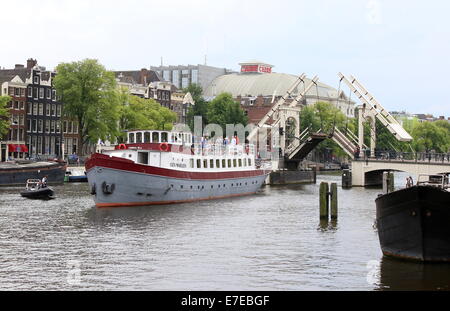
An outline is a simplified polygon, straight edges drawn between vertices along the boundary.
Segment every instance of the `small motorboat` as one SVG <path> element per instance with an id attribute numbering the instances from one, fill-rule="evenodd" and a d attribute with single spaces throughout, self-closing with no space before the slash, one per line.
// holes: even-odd
<path id="1" fill-rule="evenodd" d="M 23 197 L 37 199 L 52 199 L 54 194 L 54 193 L 53 189 L 47 186 L 42 184 L 41 180 L 37 179 L 28 179 L 26 183 L 26 189 L 19 194 Z"/>

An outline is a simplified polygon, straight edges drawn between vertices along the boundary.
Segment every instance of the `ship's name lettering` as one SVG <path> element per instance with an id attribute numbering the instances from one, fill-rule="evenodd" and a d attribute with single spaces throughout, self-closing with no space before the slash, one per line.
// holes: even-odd
<path id="1" fill-rule="evenodd" d="M 174 167 L 185 168 L 187 167 L 185 163 L 177 163 L 171 162 L 170 165 L 170 167 Z"/>

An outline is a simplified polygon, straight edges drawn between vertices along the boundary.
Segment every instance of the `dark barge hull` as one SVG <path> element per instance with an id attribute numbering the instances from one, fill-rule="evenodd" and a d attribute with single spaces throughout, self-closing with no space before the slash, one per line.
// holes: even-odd
<path id="1" fill-rule="evenodd" d="M 431 186 L 415 186 L 379 196 L 376 200 L 376 215 L 378 232 L 381 248 L 384 255 L 400 258 L 428 262 L 450 262 L 450 192 Z"/>
<path id="2" fill-rule="evenodd" d="M 36 163 L 24 164 L 10 164 L 2 163 L 0 166 L 0 186 L 23 186 L 28 179 L 41 179 L 47 175 L 48 177 L 48 183 L 52 184 L 63 183 L 67 164 L 64 162 L 34 162 Z"/>

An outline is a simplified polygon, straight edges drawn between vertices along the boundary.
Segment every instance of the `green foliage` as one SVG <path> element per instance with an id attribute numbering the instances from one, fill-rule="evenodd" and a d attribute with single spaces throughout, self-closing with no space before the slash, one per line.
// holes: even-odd
<path id="1" fill-rule="evenodd" d="M 119 91 L 120 104 L 121 102 L 120 113 L 119 126 L 121 133 L 118 138 L 119 142 L 123 142 L 126 138 L 124 131 L 129 130 L 144 129 L 153 130 L 171 130 L 175 121 L 177 116 L 176 113 L 165 107 L 162 107 L 159 103 L 152 99 L 146 99 L 131 95 L 130 95 L 126 89 L 123 89 Z"/>
<path id="2" fill-rule="evenodd" d="M 444 152 L 448 152 L 450 147 L 450 132 L 449 125 L 444 125 L 444 122 L 435 121 L 437 122 L 423 122 L 414 127 L 411 134 L 413 138 L 412 146 L 415 151 L 429 151 L 434 150 L 441 153 Z"/>
<path id="3" fill-rule="evenodd" d="M 0 96 L 0 138 L 4 136 L 8 133 L 8 128 L 9 130 L 10 126 L 9 112 L 7 108 L 7 103 L 12 99 L 8 96 Z"/>
<path id="4" fill-rule="evenodd" d="M 309 127 L 312 132 L 316 132 L 320 130 L 325 133 L 329 133 L 333 130 L 334 126 L 345 132 L 347 130 L 354 131 L 354 123 L 350 120 L 337 108 L 332 104 L 324 102 L 317 102 L 316 104 L 303 107 L 300 113 L 300 131 L 302 131 Z M 326 140 L 317 147 L 318 152 L 323 152 L 327 149 L 331 149 L 332 153 L 339 156 L 346 155 L 337 144 L 330 140 Z"/>
<path id="5" fill-rule="evenodd" d="M 202 125 L 204 126 L 209 123 L 207 115 L 208 111 L 208 103 L 203 99 L 202 95 L 203 91 L 200 85 L 194 83 L 183 89 L 183 93 L 190 93 L 195 103 L 194 105 L 190 107 L 189 111 L 187 113 L 186 120 L 187 118 L 187 123 L 191 130 L 195 129 L 194 128 L 194 116 L 202 116 Z"/>
<path id="6" fill-rule="evenodd" d="M 118 135 L 119 103 L 116 88 L 116 82 L 114 73 L 106 70 L 97 60 L 91 59 L 84 59 L 86 60 L 69 63 L 62 63 L 56 67 L 57 74 L 54 80 L 54 85 L 64 104 L 63 109 L 63 113 L 65 117 L 76 119 L 79 124 L 82 145 L 89 143 L 97 143 L 98 139 L 107 140 L 112 140 Z"/>
<path id="7" fill-rule="evenodd" d="M 225 133 L 226 128 L 226 124 L 241 124 L 246 127 L 248 121 L 248 117 L 246 116 L 239 103 L 235 101 L 230 93 L 221 93 L 213 100 L 208 104 L 207 115 L 207 119 L 209 123 L 214 123 L 220 125 Z"/>

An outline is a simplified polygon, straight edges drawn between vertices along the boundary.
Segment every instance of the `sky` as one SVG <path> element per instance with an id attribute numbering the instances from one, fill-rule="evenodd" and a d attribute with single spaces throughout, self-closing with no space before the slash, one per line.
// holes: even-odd
<path id="1" fill-rule="evenodd" d="M 450 68 L 450 1 L 421 0 L 294 0 L 256 0 L 159 0 L 128 0 L 124 1 L 108 0 L 0 0 L 0 25 L 3 34 L 0 40 L 0 67 L 13 68 L 15 64 L 24 64 L 29 57 L 36 58 L 41 65 L 51 70 L 60 63 L 95 58 L 109 70 L 136 70 L 160 65 L 162 57 L 163 65 L 205 64 L 205 57 L 208 65 L 239 70 L 238 62 L 255 59 L 274 65 L 273 71 L 298 75 L 304 72 L 310 77 L 317 74 L 321 82 L 339 88 L 338 72 L 354 75 L 387 110 L 450 116 L 449 78 Z M 341 88 L 349 95 L 349 88 L 342 83 Z"/>

